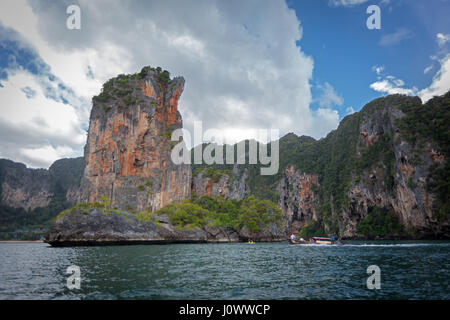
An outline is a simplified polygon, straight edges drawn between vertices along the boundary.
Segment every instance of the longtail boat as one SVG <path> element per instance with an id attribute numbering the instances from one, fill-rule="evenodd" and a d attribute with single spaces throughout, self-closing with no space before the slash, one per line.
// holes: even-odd
<path id="1" fill-rule="evenodd" d="M 300 239 L 296 239 L 298 238 L 292 239 L 290 237 L 289 242 L 292 244 L 306 244 L 304 245 L 311 244 L 326 244 L 330 245 L 335 244 L 335 243 L 334 239 L 330 238 L 322 237 L 313 237 L 308 240 Z"/>

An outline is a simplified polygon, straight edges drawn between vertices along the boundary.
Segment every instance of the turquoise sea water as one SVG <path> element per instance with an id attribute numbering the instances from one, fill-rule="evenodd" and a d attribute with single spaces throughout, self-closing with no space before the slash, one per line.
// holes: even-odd
<path id="1" fill-rule="evenodd" d="M 302 246 L 285 243 L 229 244 L 195 244 L 145 245 L 106 247 L 53 248 L 43 243 L 0 243 L 0 299 L 450 299 L 450 242 L 355 242 L 340 246 Z M 381 271 L 381 290 L 367 290 L 366 281 L 369 276 L 366 271 L 369 265 L 378 265 Z M 76 265 L 80 267 L 81 289 L 67 289 L 67 266 Z"/>

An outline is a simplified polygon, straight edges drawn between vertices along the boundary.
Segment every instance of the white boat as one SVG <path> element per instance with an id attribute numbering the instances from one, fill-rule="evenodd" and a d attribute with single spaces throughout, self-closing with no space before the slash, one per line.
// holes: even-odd
<path id="1" fill-rule="evenodd" d="M 324 244 L 331 245 L 335 244 L 335 242 L 332 238 L 320 237 L 313 237 L 308 240 L 300 239 L 293 238 L 295 239 L 290 238 L 289 241 L 292 244 L 306 244 L 304 245 L 313 244 Z"/>

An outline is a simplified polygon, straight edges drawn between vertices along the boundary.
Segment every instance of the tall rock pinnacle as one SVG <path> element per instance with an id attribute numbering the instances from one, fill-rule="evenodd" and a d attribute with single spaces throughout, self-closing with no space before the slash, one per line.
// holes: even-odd
<path id="1" fill-rule="evenodd" d="M 80 202 L 95 202 L 106 196 L 110 201 L 113 208 L 137 211 L 145 209 L 156 210 L 173 201 L 180 201 L 190 197 L 191 189 L 191 169 L 189 164 L 174 165 L 171 160 L 170 153 L 175 143 L 170 141 L 172 131 L 182 127 L 182 119 L 178 109 L 178 101 L 184 88 L 184 78 L 178 77 L 171 79 L 169 73 L 158 68 L 144 67 L 141 72 L 133 75 L 120 75 L 106 82 L 101 93 L 93 99 L 88 136 L 84 154 L 86 166 L 81 184 Z"/>

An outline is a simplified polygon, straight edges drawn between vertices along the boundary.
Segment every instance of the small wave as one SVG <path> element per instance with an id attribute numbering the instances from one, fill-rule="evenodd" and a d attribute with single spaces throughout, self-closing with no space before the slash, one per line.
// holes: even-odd
<path id="1" fill-rule="evenodd" d="M 315 244 L 307 244 L 309 245 L 301 244 L 295 244 L 292 246 L 311 247 L 333 247 L 331 248 L 340 247 L 426 247 L 430 246 L 435 247 L 443 247 L 450 246 L 450 243 L 411 243 L 389 244 L 383 244 L 363 243 L 359 244 L 351 243 L 345 243 L 341 245 Z"/>
<path id="2" fill-rule="evenodd" d="M 343 246 L 348 247 L 416 247 L 435 246 L 450 246 L 450 243 L 434 243 L 436 244 L 430 243 L 418 243 L 404 244 L 406 243 L 400 244 L 345 244 L 344 242 Z"/>

